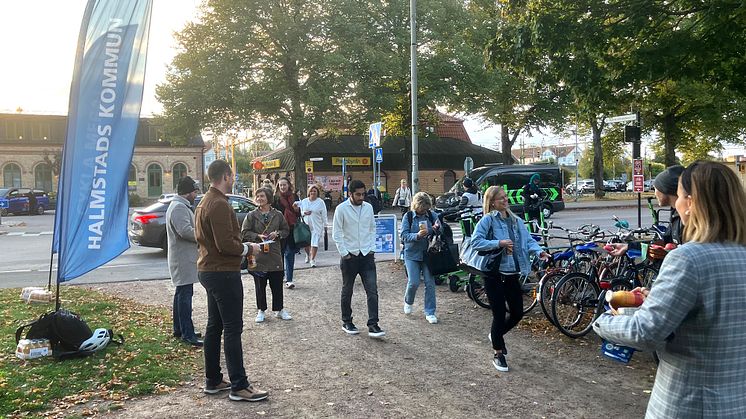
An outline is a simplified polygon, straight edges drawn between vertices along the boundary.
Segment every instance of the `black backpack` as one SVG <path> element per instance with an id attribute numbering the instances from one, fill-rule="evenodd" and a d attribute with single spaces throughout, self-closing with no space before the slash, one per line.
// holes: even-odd
<path id="1" fill-rule="evenodd" d="M 48 339 L 54 352 L 69 352 L 78 351 L 82 343 L 92 336 L 92 331 L 83 319 L 77 314 L 61 308 L 60 310 L 47 313 L 42 315 L 35 321 L 19 327 L 16 331 L 16 344 L 20 340 L 24 329 L 28 329 L 25 339 Z"/>
<path id="2" fill-rule="evenodd" d="M 367 194 L 365 197 L 365 201 L 369 203 L 373 208 L 374 215 L 375 214 L 377 214 L 382 210 L 380 201 L 375 195 L 371 194 Z"/>

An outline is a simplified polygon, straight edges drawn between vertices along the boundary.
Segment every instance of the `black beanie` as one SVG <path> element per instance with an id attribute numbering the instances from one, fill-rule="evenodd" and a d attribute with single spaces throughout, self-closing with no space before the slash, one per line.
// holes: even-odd
<path id="1" fill-rule="evenodd" d="M 181 195 L 185 195 L 199 189 L 194 181 L 190 176 L 186 176 L 179 180 L 177 187 L 177 194 Z"/>
<path id="2" fill-rule="evenodd" d="M 679 178 L 684 170 L 685 168 L 680 165 L 675 165 L 668 168 L 656 176 L 653 182 L 655 189 L 666 195 L 676 195 L 677 191 Z"/>

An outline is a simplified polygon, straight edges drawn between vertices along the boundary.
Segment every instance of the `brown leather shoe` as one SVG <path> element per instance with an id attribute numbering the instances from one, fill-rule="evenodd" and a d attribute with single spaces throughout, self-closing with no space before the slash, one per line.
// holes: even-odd
<path id="1" fill-rule="evenodd" d="M 233 401 L 244 401 L 255 402 L 263 400 L 268 397 L 268 392 L 257 389 L 251 385 L 245 389 L 237 391 L 230 391 L 229 399 Z"/>

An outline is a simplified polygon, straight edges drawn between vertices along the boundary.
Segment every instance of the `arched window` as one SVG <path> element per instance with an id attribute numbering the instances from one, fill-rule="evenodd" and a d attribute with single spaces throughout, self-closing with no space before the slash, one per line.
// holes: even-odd
<path id="1" fill-rule="evenodd" d="M 4 187 L 9 188 L 14 187 L 18 188 L 22 186 L 21 183 L 21 167 L 14 163 L 10 163 L 4 166 L 3 171 Z"/>
<path id="2" fill-rule="evenodd" d="M 444 193 L 448 192 L 455 183 L 456 181 L 456 177 L 455 173 L 451 170 L 448 170 L 444 172 L 443 179 L 444 179 L 443 183 Z"/>
<path id="3" fill-rule="evenodd" d="M 128 176 L 128 191 L 133 191 L 137 190 L 137 172 L 136 168 L 133 163 L 132 165 L 131 163 Z"/>
<path id="4" fill-rule="evenodd" d="M 43 190 L 49 192 L 53 190 L 52 177 L 52 171 L 49 165 L 45 163 L 41 163 L 35 167 L 34 174 L 35 183 L 33 188 Z"/>
<path id="5" fill-rule="evenodd" d="M 162 169 L 160 165 L 155 163 L 149 165 L 147 169 L 148 189 L 148 197 L 159 197 L 162 193 Z"/>
<path id="6" fill-rule="evenodd" d="M 177 163 L 172 167 L 173 190 L 176 191 L 178 184 L 181 179 L 187 175 L 187 168 L 185 164 L 181 163 Z"/>

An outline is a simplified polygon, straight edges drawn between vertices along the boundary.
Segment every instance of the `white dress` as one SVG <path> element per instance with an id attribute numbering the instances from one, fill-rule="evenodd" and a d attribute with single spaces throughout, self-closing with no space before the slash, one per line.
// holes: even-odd
<path id="1" fill-rule="evenodd" d="M 308 198 L 304 198 L 300 205 L 301 213 L 305 213 L 307 211 L 311 211 L 311 214 L 303 216 L 304 221 L 309 225 L 311 232 L 311 246 L 319 248 L 319 242 L 323 234 L 327 219 L 327 211 L 324 199 L 318 198 L 312 201 Z"/>

